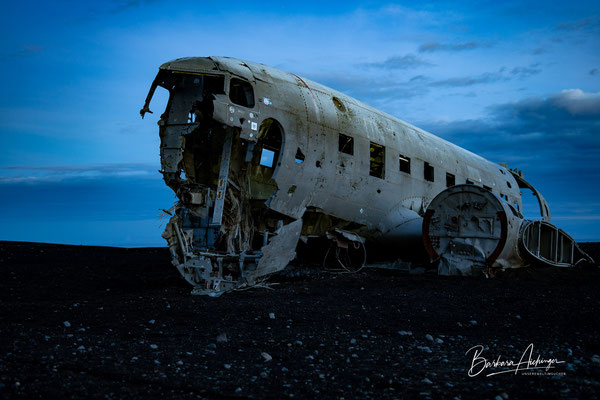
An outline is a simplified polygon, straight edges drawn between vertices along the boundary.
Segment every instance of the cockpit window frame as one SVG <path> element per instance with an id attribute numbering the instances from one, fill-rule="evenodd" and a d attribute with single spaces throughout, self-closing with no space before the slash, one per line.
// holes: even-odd
<path id="1" fill-rule="evenodd" d="M 252 109 L 256 106 L 256 100 L 254 92 L 254 88 L 252 84 L 248 81 L 237 77 L 231 77 L 229 81 L 228 90 L 228 96 L 230 101 L 235 105 L 247 108 Z M 236 85 L 236 89 L 234 91 L 234 85 Z"/>

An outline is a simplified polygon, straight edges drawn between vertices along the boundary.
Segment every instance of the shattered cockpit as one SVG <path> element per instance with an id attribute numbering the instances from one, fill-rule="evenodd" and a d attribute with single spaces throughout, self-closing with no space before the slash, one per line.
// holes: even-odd
<path id="1" fill-rule="evenodd" d="M 295 255 L 295 245 L 300 235 L 301 222 L 269 209 L 266 203 L 278 189 L 273 177 L 282 147 L 283 131 L 279 123 L 272 119 L 259 120 L 259 109 L 251 82 L 243 77 L 221 70 L 209 59 L 205 59 L 204 72 L 200 72 L 196 61 L 194 71 L 185 72 L 185 63 L 172 71 L 167 63 L 162 66 L 152 86 L 142 113 L 149 112 L 149 103 L 157 86 L 167 89 L 169 93 L 168 104 L 159 121 L 161 145 L 161 172 L 166 183 L 177 195 L 178 201 L 163 236 L 168 241 L 174 263 L 186 280 L 193 285 L 196 293 L 218 294 L 257 280 L 262 276 L 274 272 L 273 266 L 285 266 Z M 281 246 L 281 242 L 289 242 L 288 246 Z M 269 99 L 262 99 L 264 105 Z"/>

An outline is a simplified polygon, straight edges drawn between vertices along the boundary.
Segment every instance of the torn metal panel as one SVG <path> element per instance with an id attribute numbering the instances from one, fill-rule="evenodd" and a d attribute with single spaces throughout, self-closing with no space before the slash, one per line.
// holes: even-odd
<path id="1" fill-rule="evenodd" d="M 254 81 L 254 75 L 250 69 L 246 62 L 234 58 L 226 57 L 210 57 L 210 59 L 214 61 L 217 66 L 218 70 L 243 78 L 248 81 Z"/>
<path id="2" fill-rule="evenodd" d="M 438 257 L 447 259 L 448 270 L 459 262 L 452 258 L 470 247 L 472 264 L 512 266 L 520 265 L 521 259 L 514 232 L 522 205 L 519 187 L 531 187 L 517 174 L 392 116 L 386 114 L 339 92 L 297 75 L 259 64 L 225 57 L 192 57 L 169 61 L 161 66 L 139 114 L 149 113 L 152 95 L 159 87 L 169 92 L 168 103 L 159 120 L 161 171 L 165 183 L 178 195 L 174 213 L 163 234 L 169 245 L 174 263 L 196 293 L 216 295 L 242 286 L 255 284 L 256 278 L 282 269 L 294 257 L 296 244 L 300 237 L 310 238 L 334 235 L 338 248 L 367 250 L 364 245 L 383 245 L 393 260 L 418 259 L 422 249 L 422 218 L 441 204 L 431 206 L 432 201 L 450 185 L 468 183 L 479 190 L 464 189 L 462 195 L 483 196 L 496 211 L 506 214 L 507 231 L 506 244 L 491 260 L 491 246 L 500 239 L 494 229 L 487 238 L 452 237 Z M 549 221 L 549 211 L 545 201 L 537 192 L 543 219 Z"/>
<path id="3" fill-rule="evenodd" d="M 274 237 L 270 239 L 268 244 L 262 248 L 263 254 L 255 270 L 247 272 L 246 277 L 249 281 L 257 280 L 256 278 L 276 272 L 283 269 L 296 255 L 295 249 L 299 239 L 302 227 L 302 220 L 297 220 L 287 225 L 282 227 L 275 232 Z"/>
<path id="4" fill-rule="evenodd" d="M 211 72 L 215 73 L 218 69 L 218 65 L 209 57 L 183 57 L 165 63 L 160 66 L 160 70 L 170 70 L 178 72 L 202 73 Z"/>

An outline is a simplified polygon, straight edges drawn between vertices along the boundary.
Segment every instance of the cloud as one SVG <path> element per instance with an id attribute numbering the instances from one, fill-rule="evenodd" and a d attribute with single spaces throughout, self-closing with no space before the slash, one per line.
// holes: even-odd
<path id="1" fill-rule="evenodd" d="M 0 184 L 27 183 L 35 184 L 39 183 L 56 182 L 76 180 L 86 180 L 103 178 L 122 178 L 126 177 L 147 178 L 155 178 L 160 179 L 157 165 L 149 164 L 131 164 L 124 163 L 120 164 L 113 164 L 82 166 L 31 166 L 13 165 L 0 167 Z"/>
<path id="2" fill-rule="evenodd" d="M 393 56 L 388 58 L 382 62 L 364 63 L 359 65 L 361 66 L 373 68 L 378 68 L 390 70 L 403 69 L 412 69 L 425 66 L 432 66 L 433 64 L 427 61 L 421 59 L 412 54 L 409 54 L 401 56 Z"/>
<path id="3" fill-rule="evenodd" d="M 433 89 L 448 88 L 464 88 L 478 85 L 509 81 L 513 79 L 525 79 L 542 72 L 537 63 L 526 67 L 515 67 L 508 72 L 505 67 L 495 72 L 488 72 L 472 76 L 453 77 L 435 80 L 431 77 L 421 74 L 413 76 L 407 80 L 400 80 L 407 78 L 396 79 L 392 76 L 383 76 L 379 74 L 375 76 L 342 73 L 307 73 L 306 75 L 311 79 L 376 107 L 387 104 L 391 101 L 404 100 L 424 96 Z M 473 96 L 473 92 L 466 95 Z M 372 64 L 360 64 L 364 65 L 374 65 Z"/>
<path id="4" fill-rule="evenodd" d="M 517 67 L 513 68 L 510 72 L 513 76 L 520 78 L 527 78 L 531 76 L 536 75 L 542 72 L 542 70 L 538 68 L 535 68 L 540 64 L 533 64 L 532 66 L 528 67 Z"/>
<path id="5" fill-rule="evenodd" d="M 562 23 L 556 26 L 556 30 L 571 31 L 577 31 L 589 29 L 593 30 L 600 29 L 600 17 L 590 17 L 588 18 L 582 19 L 575 21 L 568 22 Z"/>
<path id="6" fill-rule="evenodd" d="M 459 145 L 482 155 L 491 160 L 506 161 L 520 168 L 530 168 L 538 172 L 553 171 L 568 179 L 574 179 L 565 172 L 570 171 L 577 175 L 577 179 L 596 179 L 596 173 L 600 168 L 600 160 L 597 156 L 600 152 L 600 138 L 597 134 L 600 129 L 600 92 L 590 93 L 577 89 L 569 89 L 544 97 L 532 97 L 515 102 L 496 105 L 489 107 L 487 116 L 479 119 L 456 121 L 433 121 L 420 124 L 433 132 Z"/>
<path id="7" fill-rule="evenodd" d="M 142 1 L 136 0 L 129 0 L 125 1 L 114 1 L 106 11 L 107 14 L 117 14 L 125 11 L 131 8 L 135 8 L 139 6 L 141 2 Z"/>
<path id="8" fill-rule="evenodd" d="M 556 132 L 556 127 L 569 128 L 573 131 L 580 128 L 586 131 L 600 124 L 600 92 L 594 93 L 588 93 L 578 89 L 568 89 L 545 98 L 536 97 L 522 100 L 518 102 L 496 106 L 492 108 L 497 120 L 511 121 L 536 130 L 543 130 L 549 133 Z"/>
<path id="9" fill-rule="evenodd" d="M 23 45 L 19 50 L 9 54 L 4 55 L 2 58 L 7 59 L 25 58 L 34 56 L 44 51 L 46 49 L 42 46 L 30 44 L 27 45 Z"/>
<path id="10" fill-rule="evenodd" d="M 99 2 L 96 4 L 92 4 L 85 14 L 78 19 L 78 22 L 85 23 L 101 19 L 107 16 L 116 16 L 127 12 L 133 9 L 137 14 L 143 8 L 159 2 L 161 0 L 109 0 L 111 1 Z"/>
<path id="11" fill-rule="evenodd" d="M 526 179 L 545 195 L 553 211 L 553 218 L 560 222 L 557 226 L 580 236 L 585 232 L 586 237 L 598 240 L 598 227 L 590 222 L 597 221 L 598 209 L 596 205 L 578 216 L 573 213 L 574 207 L 568 204 L 575 202 L 579 206 L 592 199 L 600 199 L 600 187 L 595 184 L 600 166 L 600 136 L 600 92 L 586 92 L 580 89 L 569 89 L 544 97 L 531 97 L 511 103 L 500 104 L 488 108 L 488 116 L 472 121 L 457 121 L 440 126 L 452 141 L 493 161 L 508 163 L 509 167 L 524 170 Z"/>
<path id="12" fill-rule="evenodd" d="M 433 87 L 466 87 L 475 85 L 480 84 L 497 82 L 511 79 L 500 72 L 495 72 L 489 73 L 489 72 L 478 75 L 469 77 L 457 77 L 444 79 L 431 82 L 429 85 Z"/>
<path id="13" fill-rule="evenodd" d="M 147 5 L 159 2 L 161 0 L 113 0 L 105 3 L 106 6 L 105 13 L 115 15 L 127 11 L 128 9 L 141 7 Z"/>
<path id="14" fill-rule="evenodd" d="M 320 83 L 373 106 L 378 107 L 387 103 L 391 100 L 404 99 L 408 99 L 423 95 L 429 89 L 422 84 L 430 79 L 420 75 L 416 76 L 408 81 L 402 81 L 390 76 L 369 76 L 364 74 L 320 73 L 310 73 L 305 75 L 310 79 Z"/>
<path id="15" fill-rule="evenodd" d="M 153 179 L 142 179 L 138 176 L 112 177 L 89 179 L 67 179 L 59 181 L 19 182 L 0 182 L 0 208 L 5 211 L 0 218 L 0 238 L 7 240 L 19 240 L 49 242 L 54 243 L 60 242 L 78 244 L 147 244 L 162 245 L 160 236 L 165 220 L 158 217 L 161 213 L 160 209 L 170 207 L 174 200 L 174 194 L 158 176 Z"/>
<path id="16" fill-rule="evenodd" d="M 505 135 L 507 140 L 513 141 L 517 139 L 526 142 L 535 142 L 553 140 L 560 138 L 565 139 L 559 146 L 574 145 L 579 148 L 588 148 L 600 146 L 600 139 L 596 133 L 600 127 L 600 92 L 594 93 L 585 92 L 579 89 L 568 89 L 546 97 L 534 97 L 521 100 L 517 102 L 501 104 L 488 107 L 488 114 L 485 118 L 436 124 L 436 128 L 446 136 L 484 136 L 486 141 L 497 135 Z M 550 142 L 539 148 L 551 147 L 556 142 Z M 492 141 L 492 147 L 498 145 Z"/>
<path id="17" fill-rule="evenodd" d="M 408 81 L 411 82 L 423 82 L 428 80 L 428 78 L 423 75 L 418 75 L 413 77 Z"/>
<path id="18" fill-rule="evenodd" d="M 543 72 L 538 68 L 539 64 L 538 62 L 527 67 L 515 67 L 508 73 L 506 73 L 506 68 L 502 68 L 496 72 L 488 72 L 473 76 L 455 77 L 432 81 L 428 83 L 428 86 L 433 87 L 467 87 L 475 85 L 499 82 L 508 81 L 514 78 L 525 79 Z"/>
<path id="19" fill-rule="evenodd" d="M 431 42 L 423 44 L 419 47 L 419 53 L 428 52 L 447 51 L 454 52 L 467 50 L 471 50 L 479 47 L 490 47 L 490 44 L 484 44 L 472 41 L 468 42 L 455 44 L 444 44 L 436 42 Z"/>

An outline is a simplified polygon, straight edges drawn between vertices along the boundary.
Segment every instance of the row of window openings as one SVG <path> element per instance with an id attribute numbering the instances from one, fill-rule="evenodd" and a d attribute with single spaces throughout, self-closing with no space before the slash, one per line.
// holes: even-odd
<path id="1" fill-rule="evenodd" d="M 383 179 L 384 177 L 385 153 L 385 147 L 370 141 L 370 175 Z M 353 155 L 353 138 L 343 134 L 339 134 L 339 151 L 346 154 Z M 399 171 L 411 174 L 411 158 L 400 154 L 399 157 Z M 434 180 L 434 167 L 424 161 L 424 179 L 433 182 Z M 455 186 L 455 176 L 447 172 L 446 179 L 447 186 Z"/>
<path id="2" fill-rule="evenodd" d="M 229 89 L 229 98 L 234 104 L 248 108 L 253 108 L 255 105 L 254 91 L 252 85 L 247 81 L 237 78 L 231 78 Z M 203 74 L 194 78 L 193 84 L 203 89 L 204 95 L 208 94 L 208 95 L 224 93 L 223 89 L 224 85 L 224 76 L 220 75 Z M 190 122 L 194 122 L 194 117 L 190 115 Z"/>
<path id="3" fill-rule="evenodd" d="M 385 161 L 385 147 L 370 141 L 370 169 L 369 174 L 380 179 L 384 179 Z M 339 151 L 353 156 L 353 138 L 346 135 L 340 134 L 339 147 Z M 263 147 L 259 164 L 268 167 L 273 167 L 275 151 Z M 399 156 L 399 170 L 404 173 L 411 174 L 411 158 L 401 154 Z M 431 182 L 435 181 L 434 167 L 427 162 L 424 162 L 424 179 Z M 456 179 L 454 174 L 446 173 L 446 186 L 449 187 L 456 185 Z M 298 148 L 295 158 L 296 163 L 302 164 L 305 158 L 304 154 Z M 508 201 L 508 196 L 504 194 L 499 194 L 502 198 Z M 466 184 L 473 184 L 475 183 L 467 178 Z M 491 187 L 483 185 L 485 189 L 492 191 Z"/>
<path id="4" fill-rule="evenodd" d="M 253 87 L 247 82 L 236 78 L 232 78 L 230 84 L 230 99 L 236 104 L 251 108 L 255 106 L 254 99 Z M 385 147 L 372 142 L 370 144 L 370 175 L 383 179 L 384 177 L 385 153 Z M 354 146 L 353 137 L 339 133 L 339 151 L 346 154 L 354 155 Z M 260 165 L 271 167 L 273 166 L 275 151 L 268 149 L 264 149 L 261 155 Z M 403 155 L 399 155 L 399 171 L 411 174 L 411 161 L 409 157 Z M 434 167 L 424 161 L 424 179 L 434 183 Z M 446 173 L 446 187 L 455 186 L 455 176 L 450 173 Z M 296 163 L 301 164 L 304 160 L 304 156 L 299 149 L 296 155 Z M 484 188 L 491 191 L 493 188 L 483 185 Z M 501 194 L 501 197 L 508 200 L 508 196 Z M 467 180 L 466 184 L 475 184 L 471 181 Z M 507 181 L 509 189 L 512 185 Z"/>
<path id="5" fill-rule="evenodd" d="M 383 179 L 384 177 L 384 165 L 385 147 L 370 141 L 370 175 Z M 353 155 L 353 138 L 343 134 L 339 134 L 339 151 L 346 154 Z M 410 157 L 400 154 L 399 157 L 399 170 L 404 173 L 411 174 L 411 161 Z M 431 182 L 435 181 L 434 167 L 427 162 L 424 162 L 424 179 Z M 449 187 L 456 185 L 456 180 L 455 175 L 446 172 L 446 186 Z M 501 197 L 508 201 L 508 196 L 501 193 Z M 473 184 L 475 183 L 467 178 L 466 184 Z M 492 191 L 491 187 L 483 185 L 485 189 Z M 510 182 L 507 181 L 508 188 L 511 187 Z"/>
<path id="6" fill-rule="evenodd" d="M 251 108 L 255 106 L 254 99 L 253 87 L 247 82 L 233 77 L 230 82 L 230 99 L 236 104 Z M 385 147 L 370 141 L 370 175 L 376 177 L 384 179 L 385 152 Z M 339 151 L 346 154 L 354 155 L 354 144 L 353 137 L 339 133 Z M 265 148 L 262 152 L 260 161 L 260 165 L 272 167 L 274 162 L 275 151 Z M 399 155 L 399 171 L 411 174 L 411 159 L 403 155 Z M 424 179 L 434 183 L 434 167 L 427 162 L 424 162 Z M 455 186 L 455 176 L 450 173 L 446 173 L 446 187 Z M 304 160 L 304 156 L 299 149 L 296 155 L 296 163 L 301 164 Z M 484 188 L 491 191 L 493 188 L 483 185 Z M 502 198 L 508 199 L 507 195 L 501 194 Z M 467 180 L 466 184 L 475 184 L 471 181 Z M 510 182 L 507 181 L 508 188 L 511 187 Z"/>
<path id="7" fill-rule="evenodd" d="M 370 144 L 370 175 L 383 179 L 384 177 L 384 163 L 385 147 L 372 142 Z M 275 156 L 275 151 L 264 147 L 261 152 L 260 165 L 271 168 L 273 167 Z M 400 172 L 411 173 L 411 161 L 409 157 L 403 155 L 399 155 Z M 424 178 L 429 181 L 434 182 L 434 167 L 424 161 Z M 455 185 L 455 175 L 446 172 L 446 186 L 450 187 Z M 298 147 L 295 157 L 295 162 L 301 164 L 304 162 L 305 156 Z M 350 153 L 343 151 L 347 154 L 353 154 L 352 141 L 345 141 L 346 146 L 350 143 L 349 149 L 352 150 Z M 507 194 L 500 194 L 500 197 L 509 202 Z M 514 207 L 517 211 L 521 211 L 519 205 L 515 201 Z M 473 184 L 475 183 L 467 178 L 466 184 Z M 492 191 L 491 187 L 483 185 L 485 189 Z M 317 161 L 317 167 L 319 167 L 319 161 Z M 342 151 L 342 145 L 339 150 Z M 507 183 L 510 188 L 510 182 Z"/>

